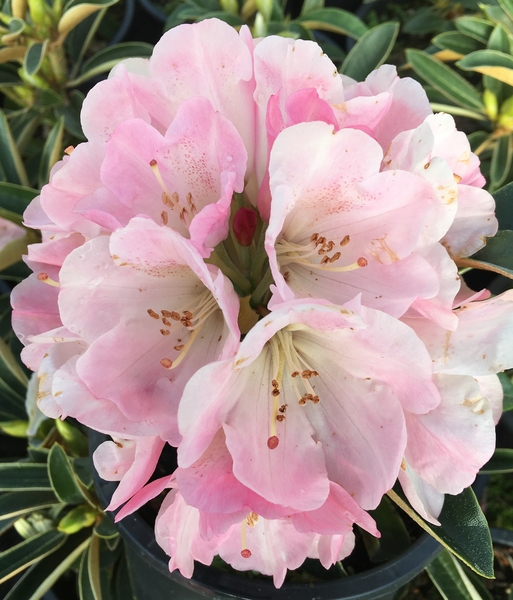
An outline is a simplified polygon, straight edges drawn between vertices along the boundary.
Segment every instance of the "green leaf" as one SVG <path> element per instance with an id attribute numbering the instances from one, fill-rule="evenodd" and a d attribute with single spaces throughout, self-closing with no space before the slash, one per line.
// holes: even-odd
<path id="1" fill-rule="evenodd" d="M 425 522 L 409 505 L 405 500 L 392 490 L 387 495 L 412 518 L 420 526 L 477 573 L 487 578 L 493 578 L 493 550 L 491 538 L 487 522 L 482 512 L 474 493 L 470 487 L 457 496 L 445 495 L 444 506 L 438 519 L 441 525 L 437 526 Z"/>
<path id="2" fill-rule="evenodd" d="M 456 63 L 457 66 L 465 70 L 478 72 L 513 86 L 513 56 L 500 51 L 487 49 L 472 52 Z"/>
<path id="3" fill-rule="evenodd" d="M 23 492 L 5 493 L 0 495 L 0 520 L 14 517 L 53 506 L 58 505 L 59 501 L 53 492 L 29 491 Z"/>
<path id="4" fill-rule="evenodd" d="M 24 57 L 23 65 L 25 70 L 28 74 L 32 76 L 36 74 L 40 69 L 44 59 L 48 40 L 46 40 L 42 43 L 35 43 L 30 46 L 26 53 Z"/>
<path id="5" fill-rule="evenodd" d="M 66 130 L 79 140 L 86 140 L 81 127 L 80 118 L 80 113 L 84 97 L 83 93 L 75 89 L 70 94 L 70 103 L 66 106 L 59 106 L 54 111 L 57 117 L 63 116 L 64 118 Z"/>
<path id="6" fill-rule="evenodd" d="M 51 448 L 48 459 L 48 471 L 50 480 L 56 495 L 63 503 L 81 504 L 85 501 L 90 502 L 89 496 L 75 475 L 72 468 L 70 461 L 62 447 L 57 442 Z"/>
<path id="7" fill-rule="evenodd" d="M 0 491 L 27 491 L 31 490 L 50 491 L 52 490 L 47 468 L 45 464 L 15 463 L 6 463 L 0 463 Z"/>
<path id="8" fill-rule="evenodd" d="M 322 9 L 325 5 L 325 1 L 323 0 L 304 0 L 301 10 L 301 15 L 304 15 L 306 13 L 316 11 Z"/>
<path id="9" fill-rule="evenodd" d="M 501 7 L 508 16 L 509 18 L 513 20 L 513 1 L 511 0 L 498 0 L 498 2 Z"/>
<path id="10" fill-rule="evenodd" d="M 102 600 L 102 593 L 99 572 L 99 551 L 100 539 L 93 535 L 92 540 L 87 552 L 83 554 L 80 566 L 78 582 L 79 588 L 80 600 Z"/>
<path id="11" fill-rule="evenodd" d="M 503 24 L 508 31 L 513 31 L 513 21 L 503 9 L 499 6 L 487 4 L 482 4 L 481 8 L 489 19 L 496 24 Z"/>
<path id="12" fill-rule="evenodd" d="M 469 258 L 458 259 L 457 263 L 459 267 L 470 267 L 495 272 L 509 278 L 513 278 L 513 254 L 511 250 L 513 246 L 513 230 L 500 230 L 493 238 L 487 238 L 487 245 Z"/>
<path id="13" fill-rule="evenodd" d="M 24 402 L 28 380 L 25 374 L 21 368 L 9 346 L 4 341 L 0 339 L 0 377 Z"/>
<path id="14" fill-rule="evenodd" d="M 67 535 L 55 530 L 51 530 L 32 537 L 1 553 L 0 554 L 0 584 L 56 550 L 65 543 Z"/>
<path id="15" fill-rule="evenodd" d="M 72 67 L 70 79 L 74 79 L 79 70 L 83 59 L 106 13 L 107 9 L 103 9 L 91 15 L 78 24 L 68 35 L 66 39 L 66 47 L 70 56 L 70 62 Z"/>
<path id="16" fill-rule="evenodd" d="M 507 179 L 510 171 L 513 153 L 513 142 L 511 134 L 500 136 L 496 143 L 492 155 L 490 173 L 490 177 L 493 188 L 496 189 L 500 187 Z"/>
<path id="17" fill-rule="evenodd" d="M 509 473 L 513 472 L 513 449 L 497 448 L 492 457 L 482 468 L 479 472 L 486 474 Z"/>
<path id="18" fill-rule="evenodd" d="M 85 532 L 81 532 L 72 536 L 64 536 L 68 538 L 62 546 L 32 566 L 15 585 L 5 598 L 5 600 L 40 600 L 48 590 L 50 590 L 60 576 L 64 574 L 87 549 L 91 541 L 91 537 Z M 132 597 L 131 595 L 117 600 L 127 600 Z"/>
<path id="19" fill-rule="evenodd" d="M 444 26 L 444 19 L 436 9 L 437 8 L 431 6 L 419 8 L 412 17 L 413 18 L 408 19 L 404 25 L 403 30 L 406 33 L 416 35 L 424 35 L 433 32 L 440 31 Z"/>
<path id="20" fill-rule="evenodd" d="M 39 187 L 43 187 L 49 181 L 50 171 L 56 162 L 62 158 L 62 147 L 64 127 L 64 117 L 61 116 L 48 135 L 43 148 L 43 151 L 39 167 L 39 174 L 38 179 Z"/>
<path id="21" fill-rule="evenodd" d="M 342 35 L 346 35 L 355 39 L 359 39 L 368 29 L 364 22 L 355 15 L 342 9 L 334 8 L 326 8 L 319 10 L 311 11 L 302 15 L 295 20 L 308 29 L 330 31 Z"/>
<path id="22" fill-rule="evenodd" d="M 6 175 L 8 182 L 22 185 L 28 187 L 29 183 L 25 168 L 10 130 L 8 122 L 3 111 L 0 111 L 0 163 Z"/>
<path id="23" fill-rule="evenodd" d="M 496 205 L 496 216 L 499 222 L 499 229 L 502 230 L 506 229 L 513 230 L 513 183 L 509 183 L 500 189 L 494 192 L 493 195 Z"/>
<path id="24" fill-rule="evenodd" d="M 398 513 L 397 509 L 388 497 L 384 496 L 376 509 L 369 511 L 369 513 L 375 520 L 381 535 L 379 539 L 366 532 L 362 531 L 363 538 L 367 551 L 372 562 L 382 562 L 394 558 L 404 552 L 411 544 L 410 535 L 405 525 L 404 521 Z"/>
<path id="25" fill-rule="evenodd" d="M 455 19 L 454 23 L 456 27 L 460 32 L 469 36 L 485 44 L 486 44 L 493 30 L 493 25 L 485 19 L 474 17 L 465 16 L 460 18 Z"/>
<path id="26" fill-rule="evenodd" d="M 456 73 L 446 65 L 422 51 L 409 49 L 406 52 L 407 59 L 416 73 L 446 97 L 460 106 L 472 109 L 482 110 L 483 108 L 481 97 L 477 90 L 462 77 Z"/>
<path id="27" fill-rule="evenodd" d="M 362 36 L 353 47 L 348 54 L 341 67 L 341 72 L 350 77 L 358 81 L 363 81 L 371 71 L 383 64 L 391 52 L 399 31 L 399 23 L 387 22 L 376 26 L 366 32 Z"/>
<path id="28" fill-rule="evenodd" d="M 496 50 L 508 54 L 510 51 L 510 44 L 508 35 L 506 31 L 502 25 L 496 25 L 488 41 L 487 48 L 491 50 Z M 474 50 L 479 50 L 479 48 L 475 48 Z"/>
<path id="29" fill-rule="evenodd" d="M 506 373 L 499 373 L 498 376 L 503 388 L 504 395 L 503 404 L 503 411 L 508 411 L 513 410 L 513 384 L 510 379 Z"/>
<path id="30" fill-rule="evenodd" d="M 432 39 L 432 43 L 442 49 L 446 49 L 464 55 L 483 48 L 483 43 L 465 34 L 455 31 L 440 33 Z"/>
<path id="31" fill-rule="evenodd" d="M 119 0 L 95 0 L 95 2 L 82 2 L 79 0 L 73 0 L 66 4 L 63 14 L 58 23 L 57 29 L 58 29 L 60 41 L 64 40 L 68 33 L 89 16 L 97 11 L 115 4 Z"/>
<path id="32" fill-rule="evenodd" d="M 95 526 L 94 531 L 96 536 L 103 539 L 111 539 L 117 537 L 119 534 L 117 530 L 112 522 L 108 516 L 104 514 L 102 519 L 99 524 Z"/>
<path id="33" fill-rule="evenodd" d="M 58 530 L 68 534 L 74 534 L 83 529 L 86 528 L 92 527 L 95 522 L 99 512 L 88 504 L 81 504 L 74 507 L 65 515 L 61 519 L 58 524 Z"/>
<path id="34" fill-rule="evenodd" d="M 432 581 L 444 600 L 482 600 L 482 598 L 466 574 L 456 558 L 453 557 L 447 550 L 443 550 L 427 567 L 427 571 Z"/>
<path id="35" fill-rule="evenodd" d="M 93 77 L 111 70 L 118 62 L 127 58 L 136 57 L 147 58 L 151 56 L 153 49 L 153 45 L 141 42 L 126 42 L 108 47 L 97 53 L 83 64 L 80 75 L 67 83 L 67 87 L 75 87 Z"/>

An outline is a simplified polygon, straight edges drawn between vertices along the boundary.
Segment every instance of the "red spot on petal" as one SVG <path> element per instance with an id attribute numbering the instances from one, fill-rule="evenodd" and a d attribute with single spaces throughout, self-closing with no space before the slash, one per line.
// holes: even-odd
<path id="1" fill-rule="evenodd" d="M 271 436 L 267 441 L 267 445 L 269 449 L 276 449 L 279 443 L 279 438 L 276 436 Z"/>
<path id="2" fill-rule="evenodd" d="M 252 555 L 251 551 L 248 549 L 243 549 L 241 552 L 241 556 L 246 559 L 251 557 Z"/>

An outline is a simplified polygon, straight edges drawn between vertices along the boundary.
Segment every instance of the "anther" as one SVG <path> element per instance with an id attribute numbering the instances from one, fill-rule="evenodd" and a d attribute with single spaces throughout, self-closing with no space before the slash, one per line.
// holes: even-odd
<path id="1" fill-rule="evenodd" d="M 172 325 L 170 321 L 166 318 L 162 318 L 162 320 L 163 324 L 169 327 L 173 326 Z"/>
<path id="2" fill-rule="evenodd" d="M 299 405 L 305 405 L 307 400 L 306 399 L 304 396 L 300 398 L 298 402 Z"/>
<path id="3" fill-rule="evenodd" d="M 276 420 L 280 422 L 284 421 L 286 417 L 282 414 L 278 414 L 276 417 Z"/>
<path id="4" fill-rule="evenodd" d="M 160 333 L 164 336 L 166 336 L 170 334 L 170 330 L 164 329 L 160 329 Z"/>
<path id="5" fill-rule="evenodd" d="M 169 315 L 173 320 L 178 321 L 182 320 L 181 319 L 180 314 L 174 311 Z"/>
<path id="6" fill-rule="evenodd" d="M 324 256 L 320 262 L 321 265 L 323 265 L 329 262 L 330 262 L 330 258 L 328 256 Z"/>
<path id="7" fill-rule="evenodd" d="M 173 361 L 168 358 L 164 358 L 160 360 L 160 362 L 161 366 L 167 369 L 171 369 L 173 365 Z"/>
<path id="8" fill-rule="evenodd" d="M 272 396 L 274 396 L 275 397 L 280 395 L 280 390 L 278 388 L 274 388 L 272 392 Z"/>
<path id="9" fill-rule="evenodd" d="M 268 448 L 272 450 L 277 448 L 277 447 L 279 444 L 279 438 L 276 436 L 272 436 L 268 438 L 267 443 Z"/>
<path id="10" fill-rule="evenodd" d="M 295 378 L 296 377 L 300 375 L 300 372 L 298 371 L 294 371 L 291 375 L 291 377 Z"/>
<path id="11" fill-rule="evenodd" d="M 149 316 L 153 318 L 158 320 L 159 319 L 159 315 L 154 311 L 152 309 L 148 309 L 147 312 Z"/>
<path id="12" fill-rule="evenodd" d="M 316 242 L 319 236 L 319 234 L 318 233 L 314 233 L 310 238 L 310 242 Z"/>
<path id="13" fill-rule="evenodd" d="M 339 259 L 341 256 L 341 252 L 336 252 L 329 260 L 330 263 L 332 263 Z"/>
<path id="14" fill-rule="evenodd" d="M 168 213 L 166 211 L 162 211 L 161 216 L 163 224 L 163 225 L 167 225 L 168 223 Z"/>
<path id="15" fill-rule="evenodd" d="M 190 311 L 186 310 L 181 313 L 187 318 L 185 319 L 192 319 L 193 315 Z"/>
<path id="16" fill-rule="evenodd" d="M 184 344 L 179 344 L 175 346 L 174 345 L 174 350 L 179 351 L 180 351 L 184 348 Z"/>
<path id="17" fill-rule="evenodd" d="M 304 370 L 303 372 L 302 370 L 301 376 L 302 378 L 307 379 L 311 378 L 312 374 L 312 371 L 308 370 Z"/>
<path id="18" fill-rule="evenodd" d="M 340 246 L 344 246 L 348 244 L 350 241 L 350 237 L 349 235 L 345 235 L 343 239 L 340 242 Z"/>
<path id="19" fill-rule="evenodd" d="M 273 379 L 271 383 L 272 383 L 272 387 L 274 388 L 278 388 L 279 386 L 278 381 L 274 379 Z"/>
<path id="20" fill-rule="evenodd" d="M 284 413 L 286 412 L 287 405 L 285 404 L 279 407 L 279 412 Z"/>
<path id="21" fill-rule="evenodd" d="M 73 153 L 74 149 L 75 148 L 71 145 L 64 150 L 64 152 L 65 154 L 70 155 Z"/>
<path id="22" fill-rule="evenodd" d="M 47 273 L 42 272 L 37 275 L 38 280 L 54 287 L 60 287 L 60 283 L 57 282 L 50 278 Z"/>

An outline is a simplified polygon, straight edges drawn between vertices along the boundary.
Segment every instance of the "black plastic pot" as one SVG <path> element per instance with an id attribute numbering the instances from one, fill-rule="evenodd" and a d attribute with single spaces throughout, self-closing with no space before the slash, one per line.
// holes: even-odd
<path id="1" fill-rule="evenodd" d="M 172 599 L 189 600 L 238 598 L 252 600 L 392 600 L 396 591 L 416 576 L 439 553 L 441 546 L 427 533 L 417 540 L 407 552 L 383 565 L 363 573 L 338 580 L 321 582 L 313 585 L 285 583 L 278 591 L 271 581 L 233 574 L 197 563 L 191 580 L 184 578 L 177 572 L 170 573 L 167 566 L 169 559 L 155 541 L 153 529 L 136 513 L 125 518 L 116 525 L 125 543 L 132 586 L 136 600 L 168 600 Z M 101 503 L 105 508 L 117 486 L 116 482 L 105 482 L 95 473 L 95 485 Z M 89 439 L 91 452 L 108 437 L 90 430 Z"/>

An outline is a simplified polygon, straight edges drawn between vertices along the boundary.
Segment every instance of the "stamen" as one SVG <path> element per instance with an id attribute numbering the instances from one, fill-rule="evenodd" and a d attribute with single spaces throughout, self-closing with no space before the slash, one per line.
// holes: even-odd
<path id="1" fill-rule="evenodd" d="M 346 245 L 350 242 L 350 237 L 349 235 L 345 235 L 343 239 L 340 242 L 340 246 L 342 246 L 342 247 Z"/>
<path id="2" fill-rule="evenodd" d="M 154 174 L 162 189 L 169 199 L 173 196 L 167 187 L 163 179 L 158 166 L 157 160 L 153 159 L 152 159 L 149 164 Z"/>
<path id="3" fill-rule="evenodd" d="M 310 237 L 310 243 L 303 245 L 290 242 L 284 239 L 279 240 L 276 245 L 276 254 L 279 259 L 280 267 L 284 267 L 291 263 L 303 264 L 310 268 L 314 268 L 327 271 L 336 272 L 345 272 L 355 270 L 367 266 L 368 262 L 364 257 L 360 257 L 353 263 L 349 265 L 336 267 L 328 266 L 338 261 L 342 257 L 342 253 L 338 251 L 330 255 L 335 246 L 335 242 L 315 233 Z M 344 246 L 348 244 L 351 239 L 346 235 L 340 242 L 340 246 Z M 322 257 L 319 262 L 308 260 L 313 256 Z"/>
<path id="4" fill-rule="evenodd" d="M 50 278 L 47 273 L 42 272 L 37 275 L 38 280 L 54 287 L 60 287 L 60 283 Z"/>
<path id="5" fill-rule="evenodd" d="M 161 216 L 163 224 L 163 225 L 167 225 L 168 223 L 168 215 L 167 211 L 162 211 Z"/>
<path id="6" fill-rule="evenodd" d="M 161 366 L 167 369 L 169 369 L 173 368 L 173 361 L 168 358 L 164 358 L 160 360 L 160 362 Z"/>
<path id="7" fill-rule="evenodd" d="M 149 315 L 151 317 L 158 320 L 159 319 L 159 315 L 154 311 L 152 309 L 148 309 L 147 312 Z"/>
<path id="8" fill-rule="evenodd" d="M 163 336 L 167 336 L 171 334 L 170 330 L 164 329 L 160 329 L 160 332 Z"/>
<path id="9" fill-rule="evenodd" d="M 246 519 L 242 522 L 241 529 L 241 546 L 242 544 L 241 556 L 244 558 L 250 558 L 252 554 L 250 550 L 247 548 L 246 531 Z"/>

